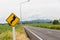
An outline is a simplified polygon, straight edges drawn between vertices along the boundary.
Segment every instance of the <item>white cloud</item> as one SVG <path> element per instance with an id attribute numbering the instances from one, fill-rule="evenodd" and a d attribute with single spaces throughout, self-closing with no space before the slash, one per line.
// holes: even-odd
<path id="1" fill-rule="evenodd" d="M 47 18 L 50 18 L 51 17 L 52 19 L 54 18 L 54 19 L 57 19 L 60 18 L 60 1 L 59 0 L 30 0 L 30 2 L 27 2 L 28 3 L 22 4 L 22 8 L 21 8 L 22 10 L 21 11 L 22 11 L 22 17 L 24 21 L 26 17 L 26 19 L 29 19 L 31 16 L 35 15 L 36 16 L 36 15 L 39 15 L 39 16 L 37 16 L 38 19 L 39 17 L 47 17 Z M 6 19 L 13 12 L 14 13 L 20 18 L 20 3 L 24 1 L 27 1 L 27 0 L 4 0 L 4 1 L 3 0 L 0 0 L 0 16 Z M 52 18 L 52 17 L 54 17 Z M 32 18 L 33 18 L 33 17 Z"/>

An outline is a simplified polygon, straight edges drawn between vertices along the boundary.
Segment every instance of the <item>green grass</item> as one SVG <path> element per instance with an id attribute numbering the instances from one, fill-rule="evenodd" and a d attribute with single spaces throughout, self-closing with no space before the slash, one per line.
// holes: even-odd
<path id="1" fill-rule="evenodd" d="M 6 24 L 7 25 L 0 25 L 0 34 L 8 30 L 11 30 L 11 27 L 10 26 Z"/>
<path id="2" fill-rule="evenodd" d="M 10 26 L 7 24 L 0 24 L 0 40 L 12 40 L 13 39 L 12 36 L 12 26 Z M 20 40 L 19 38 L 21 38 L 23 40 L 28 40 L 28 36 L 27 38 L 24 28 L 23 29 L 22 25 L 18 24 L 15 26 L 16 36 L 16 38 Z"/>
<path id="3" fill-rule="evenodd" d="M 0 24 L 0 40 L 12 40 L 12 27 L 7 24 Z M 14 27 L 16 27 L 16 29 L 21 26 L 19 25 L 21 24 L 18 24 Z"/>
<path id="4" fill-rule="evenodd" d="M 6 31 L 0 34 L 0 40 L 12 40 L 12 32 L 10 31 Z"/>
<path id="5" fill-rule="evenodd" d="M 60 30 L 60 25 L 54 25 L 50 23 L 37 23 L 33 24 L 29 24 L 27 25 L 38 27 L 44 28 L 55 29 Z"/>
<path id="6" fill-rule="evenodd" d="M 9 24 L 3 24 L 5 25 L 0 24 L 0 34 L 8 30 L 12 30 L 12 26 L 7 25 Z M 20 24 L 18 24 L 15 26 L 16 28 L 20 26 Z"/>

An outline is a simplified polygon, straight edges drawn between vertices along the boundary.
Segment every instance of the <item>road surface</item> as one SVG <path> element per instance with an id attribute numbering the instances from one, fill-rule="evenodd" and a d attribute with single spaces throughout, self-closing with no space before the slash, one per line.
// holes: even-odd
<path id="1" fill-rule="evenodd" d="M 60 30 L 55 30 L 43 28 L 35 27 L 28 26 L 24 26 L 25 29 L 30 38 L 30 40 L 60 40 Z"/>

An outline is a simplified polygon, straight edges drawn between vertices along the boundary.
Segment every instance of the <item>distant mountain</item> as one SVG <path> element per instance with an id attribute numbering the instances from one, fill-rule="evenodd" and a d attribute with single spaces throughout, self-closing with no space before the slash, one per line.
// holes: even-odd
<path id="1" fill-rule="evenodd" d="M 27 21 L 23 21 L 23 23 L 47 23 L 48 22 L 49 23 L 53 21 L 49 19 L 37 19 L 35 20 Z"/>
<path id="2" fill-rule="evenodd" d="M 45 19 L 38 19 L 36 20 L 32 20 L 32 22 L 41 22 L 39 23 L 47 22 L 51 22 L 53 20 Z"/>

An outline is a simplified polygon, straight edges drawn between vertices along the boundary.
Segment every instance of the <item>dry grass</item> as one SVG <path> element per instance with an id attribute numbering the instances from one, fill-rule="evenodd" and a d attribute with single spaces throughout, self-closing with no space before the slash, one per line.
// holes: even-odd
<path id="1" fill-rule="evenodd" d="M 11 31 L 7 31 L 0 34 L 0 40 L 9 40 L 7 39 L 12 40 L 12 32 Z"/>
<path id="2" fill-rule="evenodd" d="M 25 34 L 21 34 L 18 32 L 16 32 L 16 39 L 19 40 L 29 40 Z"/>
<path id="3" fill-rule="evenodd" d="M 23 27 L 20 27 L 19 29 L 19 27 L 15 30 L 18 31 L 16 33 L 17 37 L 16 35 L 17 39 L 18 40 L 29 40 L 29 39 L 26 34 Z"/>
<path id="4" fill-rule="evenodd" d="M 29 39 L 26 34 L 23 27 L 17 27 L 16 30 L 16 40 L 29 40 Z M 12 40 L 12 31 L 10 30 L 3 32 L 0 34 L 0 40 Z"/>

